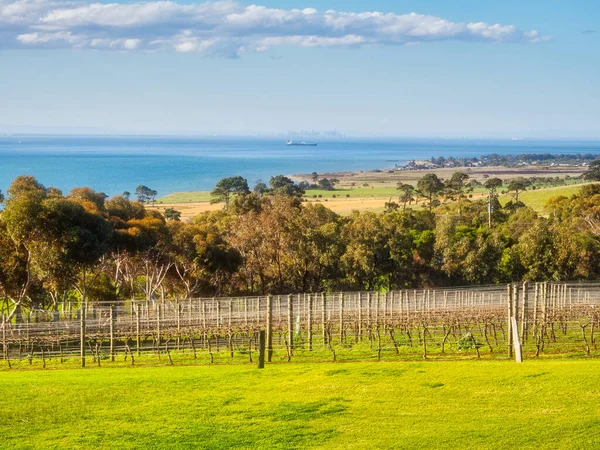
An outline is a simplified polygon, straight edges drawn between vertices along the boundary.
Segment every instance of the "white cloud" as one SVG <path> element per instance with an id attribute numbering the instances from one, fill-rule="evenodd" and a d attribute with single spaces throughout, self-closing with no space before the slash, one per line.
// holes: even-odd
<path id="1" fill-rule="evenodd" d="M 484 22 L 468 23 L 452 22 L 439 17 L 417 14 L 388 14 L 377 12 L 341 12 L 330 10 L 321 12 L 311 8 L 285 10 L 256 5 L 244 6 L 234 1 L 221 1 L 198 4 L 181 4 L 170 1 L 153 1 L 145 3 L 88 3 L 64 0 L 0 0 L 0 48 L 87 48 L 128 51 L 161 51 L 193 52 L 226 56 L 235 56 L 248 51 L 265 51 L 272 47 L 285 46 L 318 47 L 358 47 L 372 45 L 414 45 L 419 43 L 450 40 L 478 42 L 535 43 L 549 40 L 536 30 L 522 31 L 512 25 L 489 24 Z"/>

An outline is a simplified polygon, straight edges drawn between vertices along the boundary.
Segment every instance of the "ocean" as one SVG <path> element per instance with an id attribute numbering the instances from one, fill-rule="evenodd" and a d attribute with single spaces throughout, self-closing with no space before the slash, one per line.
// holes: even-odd
<path id="1" fill-rule="evenodd" d="M 465 157 L 489 154 L 552 153 L 585 153 L 600 154 L 600 141 L 458 140 L 410 139 L 400 140 L 322 140 L 317 147 L 286 147 L 284 139 L 235 138 L 140 137 L 34 136 L 0 136 L 0 188 L 4 193 L 17 175 L 33 175 L 44 185 L 57 187 L 66 193 L 73 187 L 88 186 L 111 196 L 127 191 L 134 192 L 137 186 L 142 184 L 158 191 L 159 197 L 173 192 L 211 190 L 220 178 L 239 175 L 248 179 L 250 186 L 261 180 L 267 183 L 271 176 L 281 174 L 287 175 L 297 173 L 354 171 L 392 168 L 409 160 L 444 156 Z"/>

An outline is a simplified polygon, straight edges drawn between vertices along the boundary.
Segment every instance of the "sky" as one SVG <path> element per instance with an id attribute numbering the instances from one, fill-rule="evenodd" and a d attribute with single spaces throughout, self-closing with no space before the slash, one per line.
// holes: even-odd
<path id="1" fill-rule="evenodd" d="M 283 0 L 198 2 L 186 1 L 83 2 L 76 0 L 0 0 L 0 132 L 238 135 L 272 135 L 294 130 L 336 130 L 349 136 L 600 138 L 600 2 L 596 0 L 559 1 L 555 0 L 393 0 Z"/>

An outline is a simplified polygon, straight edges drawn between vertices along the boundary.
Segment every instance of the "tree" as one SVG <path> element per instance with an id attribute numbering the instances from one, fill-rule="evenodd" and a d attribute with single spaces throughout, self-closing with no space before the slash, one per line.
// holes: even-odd
<path id="1" fill-rule="evenodd" d="M 278 196 L 301 197 L 305 192 L 302 188 L 294 183 L 294 181 L 287 177 L 282 175 L 278 175 L 271 178 L 269 182 L 271 189 L 271 194 Z"/>
<path id="2" fill-rule="evenodd" d="M 311 180 L 315 183 L 318 181 L 319 177 L 318 173 L 316 172 L 312 172 L 311 176 Z"/>
<path id="3" fill-rule="evenodd" d="M 488 178 L 483 184 L 484 187 L 490 192 L 495 193 L 499 187 L 501 187 L 503 183 L 501 179 L 497 178 Z"/>
<path id="4" fill-rule="evenodd" d="M 131 195 L 132 194 L 128 191 L 124 191 L 121 196 L 127 200 L 129 200 Z"/>
<path id="5" fill-rule="evenodd" d="M 530 183 L 523 178 L 517 178 L 510 181 L 507 188 L 507 192 L 514 198 L 515 204 L 519 204 L 519 194 L 527 189 L 527 187 Z"/>
<path id="6" fill-rule="evenodd" d="M 444 185 L 440 179 L 435 174 L 431 173 L 427 174 L 420 179 L 417 184 L 417 189 L 420 195 L 428 199 L 428 207 L 431 212 L 435 203 L 436 199 L 440 192 L 444 189 Z"/>
<path id="7" fill-rule="evenodd" d="M 43 209 L 42 203 L 47 197 L 47 189 L 32 176 L 18 176 L 7 190 L 8 198 L 5 203 L 5 207 L 1 217 L 6 234 L 10 239 L 23 269 L 21 276 L 11 278 L 19 283 L 12 290 L 5 285 L 4 289 L 6 298 L 13 304 L 13 309 L 9 313 L 7 320 L 10 321 L 14 315 L 19 315 L 21 306 L 27 299 L 31 288 L 34 282 L 32 267 L 34 256 L 34 244 L 43 240 L 42 232 L 45 228 L 42 217 Z"/>
<path id="8" fill-rule="evenodd" d="M 414 196 L 415 190 L 414 186 L 399 181 L 397 185 L 397 189 L 400 193 L 399 200 L 402 202 L 403 208 L 405 211 L 407 203 L 411 204 L 415 200 Z"/>
<path id="9" fill-rule="evenodd" d="M 263 182 L 259 181 L 255 186 L 254 185 L 253 192 L 260 196 L 261 196 L 267 193 L 268 191 L 269 190 L 267 185 Z"/>
<path id="10" fill-rule="evenodd" d="M 144 203 L 150 202 L 154 203 L 157 192 L 156 190 L 153 190 L 144 185 L 139 185 L 136 189 L 135 193 L 137 197 L 139 202 Z"/>
<path id="11" fill-rule="evenodd" d="M 324 190 L 328 190 L 329 191 L 334 190 L 334 185 L 330 179 L 326 178 L 323 178 L 318 181 L 318 183 L 319 187 Z"/>
<path id="12" fill-rule="evenodd" d="M 87 211 L 99 214 L 103 213 L 105 210 L 105 201 L 108 196 L 102 192 L 98 192 L 88 187 L 83 187 L 81 188 L 73 188 L 67 196 L 67 198 L 71 199 L 82 205 Z"/>
<path id="13" fill-rule="evenodd" d="M 501 179 L 497 178 L 489 178 L 482 184 L 488 191 L 488 227 L 492 227 L 492 216 L 497 208 L 495 204 L 499 203 L 497 197 L 497 189 L 502 186 L 503 183 Z"/>
<path id="14" fill-rule="evenodd" d="M 164 212 L 164 216 L 166 220 L 171 221 L 180 221 L 181 216 L 181 212 L 177 211 L 172 208 L 166 208 Z"/>
<path id="15" fill-rule="evenodd" d="M 466 180 L 469 179 L 469 175 L 463 172 L 455 172 L 449 180 L 444 183 L 444 190 L 447 197 L 451 199 L 455 199 L 456 197 L 461 198 L 464 196 L 465 192 L 469 190 L 470 186 L 466 185 Z"/>
<path id="16" fill-rule="evenodd" d="M 596 181 L 600 181 L 600 159 L 596 159 L 590 163 L 588 168 L 586 172 L 582 175 L 585 180 Z"/>
<path id="17" fill-rule="evenodd" d="M 232 177 L 224 178 L 217 182 L 217 183 L 210 195 L 212 196 L 211 203 L 219 203 L 223 202 L 228 205 L 232 196 L 240 194 L 246 194 L 250 193 L 247 180 L 240 176 L 236 176 Z"/>

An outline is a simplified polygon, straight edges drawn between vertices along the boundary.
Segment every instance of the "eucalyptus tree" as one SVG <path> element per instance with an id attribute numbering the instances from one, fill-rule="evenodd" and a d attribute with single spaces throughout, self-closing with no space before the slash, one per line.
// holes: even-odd
<path id="1" fill-rule="evenodd" d="M 215 187 L 211 192 L 211 203 L 224 203 L 228 205 L 232 196 L 237 195 L 242 195 L 250 193 L 247 180 L 240 176 L 236 176 L 232 177 L 224 178 L 218 181 Z"/>
<path id="2" fill-rule="evenodd" d="M 400 180 L 397 184 L 396 190 L 400 191 L 399 199 L 403 206 L 403 210 L 405 210 L 407 203 L 410 204 L 415 200 L 415 188 L 412 184 L 402 183 Z"/>
<path id="3" fill-rule="evenodd" d="M 428 200 L 428 209 L 431 211 L 436 204 L 437 198 L 444 188 L 443 182 L 435 174 L 431 173 L 427 174 L 417 181 L 417 190 L 420 195 L 424 197 Z"/>

